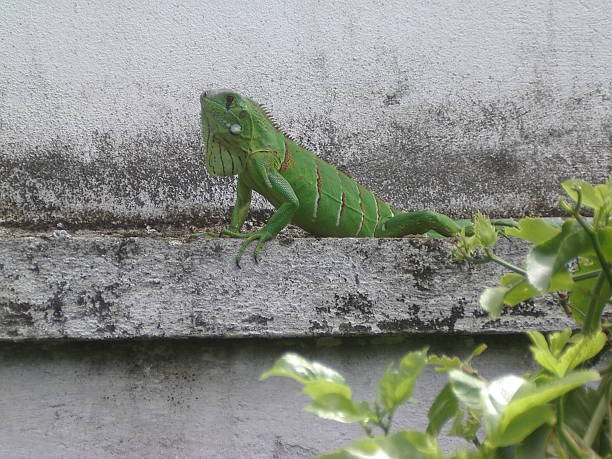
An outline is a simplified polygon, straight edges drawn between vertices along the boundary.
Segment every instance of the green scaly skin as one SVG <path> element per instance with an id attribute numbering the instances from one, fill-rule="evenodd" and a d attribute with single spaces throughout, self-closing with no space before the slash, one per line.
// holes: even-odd
<path id="1" fill-rule="evenodd" d="M 470 222 L 455 221 L 444 215 L 430 211 L 404 212 L 392 207 L 351 178 L 285 136 L 275 125 L 260 105 L 231 91 L 217 90 L 204 92 L 201 96 L 201 131 L 207 169 L 211 175 L 238 175 L 236 202 L 232 212 L 230 226 L 219 235 L 245 239 L 236 256 L 237 265 L 251 241 L 257 241 L 254 252 L 255 261 L 266 242 L 274 238 L 287 224 L 292 223 L 314 235 L 336 237 L 400 237 L 412 234 L 454 236 Z M 262 229 L 247 234 L 239 233 L 249 211 L 253 189 L 264 197 L 277 209 Z M 499 225 L 515 225 L 498 220 Z M 211 235 L 208 233 L 200 233 L 193 236 Z"/>

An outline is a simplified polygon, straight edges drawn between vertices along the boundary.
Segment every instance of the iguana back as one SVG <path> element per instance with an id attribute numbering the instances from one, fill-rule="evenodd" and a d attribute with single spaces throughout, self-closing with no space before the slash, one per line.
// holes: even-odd
<path id="1" fill-rule="evenodd" d="M 286 140 L 285 157 L 279 171 L 291 186 L 299 200 L 299 206 L 292 219 L 292 223 L 315 235 L 341 237 L 373 237 L 378 223 L 395 215 L 394 210 L 386 203 L 356 181 L 292 140 Z M 261 190 L 254 188 L 267 198 L 265 186 Z"/>

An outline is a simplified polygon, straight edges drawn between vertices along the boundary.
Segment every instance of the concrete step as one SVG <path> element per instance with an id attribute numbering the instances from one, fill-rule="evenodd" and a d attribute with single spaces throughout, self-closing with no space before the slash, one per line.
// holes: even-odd
<path id="1" fill-rule="evenodd" d="M 257 264 L 246 254 L 239 269 L 233 260 L 241 241 L 215 238 L 191 241 L 186 237 L 125 237 L 119 234 L 56 231 L 51 233 L 0 234 L 0 340 L 14 340 L 68 338 L 82 339 L 218 337 L 233 338 L 253 337 L 370 336 L 415 333 L 512 333 L 530 329 L 546 331 L 569 327 L 573 324 L 551 296 L 507 310 L 499 319 L 490 319 L 478 306 L 478 297 L 485 287 L 497 285 L 502 269 L 492 264 L 473 266 L 452 262 L 450 241 L 413 237 L 394 239 L 281 238 L 266 245 Z M 503 241 L 496 253 L 519 264 L 527 248 L 516 241 Z"/>

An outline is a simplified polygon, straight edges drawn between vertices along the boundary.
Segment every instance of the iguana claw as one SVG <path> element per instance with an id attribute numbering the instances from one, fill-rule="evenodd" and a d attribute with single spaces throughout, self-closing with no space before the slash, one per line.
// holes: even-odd
<path id="1" fill-rule="evenodd" d="M 215 233 L 207 232 L 202 232 L 198 233 L 194 233 L 189 236 L 191 240 L 192 239 L 195 239 L 201 237 L 219 237 L 221 236 L 217 236 Z"/>
<path id="2" fill-rule="evenodd" d="M 256 246 L 253 254 L 255 263 L 258 263 L 258 256 L 266 242 L 275 236 L 267 231 L 259 230 L 248 234 L 239 236 L 246 238 L 242 244 L 236 256 L 236 262 L 238 265 L 245 251 L 250 244 L 255 240 L 259 240 Z"/>

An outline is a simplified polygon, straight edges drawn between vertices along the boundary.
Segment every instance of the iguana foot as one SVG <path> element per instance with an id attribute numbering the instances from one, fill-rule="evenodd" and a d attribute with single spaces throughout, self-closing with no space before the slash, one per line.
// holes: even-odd
<path id="1" fill-rule="evenodd" d="M 240 268 L 240 261 L 246 249 L 252 241 L 258 240 L 258 242 L 253 253 L 254 261 L 256 263 L 258 263 L 258 256 L 266 242 L 274 238 L 275 235 L 268 231 L 262 230 L 258 230 L 248 234 L 236 233 L 241 235 L 237 237 L 245 238 L 235 258 L 236 264 Z"/>
<path id="2" fill-rule="evenodd" d="M 193 239 L 201 237 L 222 237 L 227 236 L 235 238 L 245 238 L 249 236 L 249 233 L 245 234 L 232 230 L 228 229 L 224 229 L 219 232 L 220 233 L 206 232 L 194 233 L 189 236 Z"/>
<path id="3" fill-rule="evenodd" d="M 258 256 L 266 242 L 274 238 L 275 235 L 262 229 L 249 233 L 240 233 L 240 232 L 228 229 L 224 229 L 219 234 L 208 232 L 194 233 L 189 237 L 193 239 L 200 237 L 228 237 L 245 239 L 240 248 L 235 258 L 236 264 L 240 269 L 240 261 L 247 247 L 255 240 L 259 240 L 253 253 L 254 262 L 258 264 Z"/>
<path id="4" fill-rule="evenodd" d="M 230 229 L 224 229 L 219 233 L 219 237 L 223 237 L 226 236 L 234 238 L 247 238 L 253 233 L 241 233 L 238 231 Z"/>

